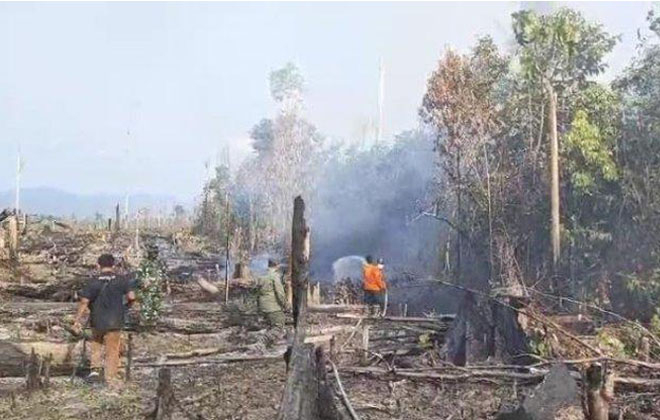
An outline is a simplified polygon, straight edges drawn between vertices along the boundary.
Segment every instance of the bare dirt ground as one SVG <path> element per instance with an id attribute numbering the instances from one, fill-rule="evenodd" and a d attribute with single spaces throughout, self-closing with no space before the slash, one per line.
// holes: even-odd
<path id="1" fill-rule="evenodd" d="M 166 322 L 161 330 L 149 332 L 133 332 L 133 356 L 132 379 L 119 391 L 85 383 L 79 378 L 71 380 L 70 375 L 52 377 L 49 387 L 27 394 L 24 377 L 0 378 L 0 419 L 101 419 L 124 420 L 145 418 L 154 408 L 159 368 L 152 365 L 164 362 L 190 362 L 171 367 L 174 392 L 177 403 L 174 419 L 222 419 L 261 420 L 275 417 L 286 382 L 285 362 L 279 355 L 268 360 L 220 362 L 228 356 L 253 356 L 279 354 L 286 344 L 284 334 L 273 335 L 261 325 L 254 314 L 236 314 L 233 305 L 227 306 L 201 292 L 193 281 L 172 277 L 172 291 L 164 315 Z M 344 331 L 335 332 L 337 347 L 343 347 L 343 352 L 333 358 L 339 367 L 341 379 L 353 406 L 363 420 L 494 419 L 502 410 L 514 408 L 535 387 L 498 381 L 452 382 L 341 372 L 344 367 L 359 366 L 359 333 L 344 347 L 357 320 L 337 318 L 333 313 L 313 313 L 310 320 L 311 335 L 322 335 L 327 328 L 344 326 Z M 75 288 L 68 280 L 73 276 L 82 276 L 93 267 L 92 255 L 108 250 L 124 253 L 131 262 L 130 238 L 122 237 L 112 240 L 103 232 L 70 231 L 63 228 L 55 228 L 35 235 L 26 243 L 24 272 L 28 289 L 21 289 L 16 293 L 16 284 L 10 271 L 0 266 L 0 282 L 5 286 L 0 306 L 0 339 L 18 343 L 70 343 L 73 349 L 75 341 L 58 323 L 70 323 L 75 305 L 66 302 L 75 294 L 73 289 L 63 294 L 54 289 L 50 296 L 31 297 L 33 285 L 63 284 Z M 660 391 L 656 390 L 618 393 L 612 405 L 619 409 L 628 407 L 645 416 L 621 418 L 660 419 Z M 189 243 L 165 250 L 172 271 L 178 273 L 202 267 L 209 252 Z M 397 358 L 399 367 L 430 367 L 429 354 Z M 249 307 L 250 296 L 242 290 L 231 293 L 233 301 Z M 183 357 L 185 352 L 215 348 L 214 354 Z M 78 356 L 74 351 L 71 356 L 71 366 L 77 364 Z M 384 367 L 385 363 L 373 359 L 370 365 Z M 31 301 L 21 311 L 15 308 Z"/>

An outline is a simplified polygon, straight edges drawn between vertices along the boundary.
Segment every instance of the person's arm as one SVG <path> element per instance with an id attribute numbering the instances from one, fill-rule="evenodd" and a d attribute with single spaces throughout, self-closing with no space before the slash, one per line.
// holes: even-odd
<path id="1" fill-rule="evenodd" d="M 81 320 L 89 308 L 89 299 L 82 297 L 79 302 L 77 311 L 74 320 L 72 328 L 75 333 L 79 334 L 82 332 L 82 327 Z"/>
<path id="2" fill-rule="evenodd" d="M 127 306 L 130 307 L 135 303 L 136 299 L 136 295 L 134 291 L 135 290 L 131 290 L 126 294 L 127 302 Z"/>
<path id="3" fill-rule="evenodd" d="M 135 291 L 138 287 L 137 279 L 125 278 L 124 281 L 124 291 L 126 299 L 126 306 L 130 308 L 135 303 L 136 299 L 136 295 Z"/>

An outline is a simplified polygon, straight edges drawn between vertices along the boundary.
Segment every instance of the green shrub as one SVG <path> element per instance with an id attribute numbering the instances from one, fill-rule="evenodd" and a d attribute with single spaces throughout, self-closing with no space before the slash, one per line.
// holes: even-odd
<path id="1" fill-rule="evenodd" d="M 137 276 L 139 287 L 137 293 L 137 297 L 140 304 L 140 317 L 141 325 L 147 327 L 151 327 L 156 324 L 161 315 L 163 305 L 164 271 L 160 263 L 157 259 L 146 258 L 142 261 L 138 270 Z"/>

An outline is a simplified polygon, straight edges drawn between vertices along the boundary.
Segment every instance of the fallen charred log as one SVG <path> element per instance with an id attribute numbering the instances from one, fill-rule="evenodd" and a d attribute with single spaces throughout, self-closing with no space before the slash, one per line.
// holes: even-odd
<path id="1" fill-rule="evenodd" d="M 37 284 L 1 283 L 0 284 L 0 289 L 5 292 L 11 295 L 21 297 L 54 301 L 61 302 L 74 300 L 76 295 L 76 291 L 81 289 L 87 279 L 82 278 L 78 278 L 67 281 L 60 281 L 51 283 Z"/>
<path id="2" fill-rule="evenodd" d="M 38 358 L 43 361 L 52 356 L 50 364 L 50 375 L 54 376 L 71 374 L 75 365 L 79 362 L 82 349 L 82 342 L 72 343 L 39 342 L 14 343 L 4 340 L 0 340 L 0 377 L 10 377 L 23 376 L 25 373 L 25 363 L 29 358 L 33 350 Z"/>

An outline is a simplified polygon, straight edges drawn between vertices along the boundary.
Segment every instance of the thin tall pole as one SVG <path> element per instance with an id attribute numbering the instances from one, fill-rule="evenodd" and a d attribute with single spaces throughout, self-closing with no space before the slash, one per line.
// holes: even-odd
<path id="1" fill-rule="evenodd" d="M 225 222 L 226 243 L 225 264 L 225 302 L 228 303 L 229 299 L 229 283 L 228 279 L 229 261 L 229 216 L 230 218 L 229 211 L 229 196 L 228 191 L 226 191 L 225 198 L 226 203 L 225 214 L 226 221 Z"/>
<path id="2" fill-rule="evenodd" d="M 492 206 L 491 189 L 490 174 L 488 152 L 487 147 L 484 143 L 484 156 L 486 172 L 487 190 L 488 221 L 489 229 L 489 277 L 488 282 L 490 286 L 493 279 L 493 267 L 494 263 L 493 254 L 493 237 Z"/>
<path id="3" fill-rule="evenodd" d="M 229 299 L 229 281 L 228 277 L 229 263 L 229 241 L 230 219 L 229 191 L 229 186 L 227 184 L 225 194 L 225 223 L 226 243 L 225 266 L 225 302 L 228 303 Z M 230 173 L 230 168 L 229 147 L 227 146 L 225 150 L 225 158 L 228 172 Z M 239 252 L 241 250 L 236 250 Z"/>
<path id="4" fill-rule="evenodd" d="M 229 299 L 229 283 L 228 279 L 229 261 L 229 236 L 227 233 L 226 240 L 226 245 L 225 266 L 225 302 L 228 303 Z"/>
<path id="5" fill-rule="evenodd" d="M 136 211 L 135 224 L 135 245 L 136 253 L 139 254 L 139 225 L 140 211 Z"/>
<path id="6" fill-rule="evenodd" d="M 456 158 L 457 176 L 458 180 L 457 199 L 457 206 L 459 225 L 463 229 L 463 220 L 462 197 L 461 163 L 461 152 L 459 148 Z M 459 231 L 457 234 L 457 251 L 456 266 L 457 278 L 459 285 L 462 280 L 462 268 L 461 264 L 462 254 L 462 236 Z"/>
<path id="7" fill-rule="evenodd" d="M 124 212 L 125 226 L 127 229 L 129 226 L 129 193 L 127 192 L 125 196 L 124 208 Z"/>
<path id="8" fill-rule="evenodd" d="M 20 214 L 20 182 L 22 167 L 21 150 L 19 145 L 17 154 L 16 175 L 16 180 L 15 203 L 15 207 L 16 215 Z"/>
<path id="9" fill-rule="evenodd" d="M 552 257 L 553 269 L 556 275 L 560 257 L 560 230 L 559 167 L 558 136 L 557 133 L 557 95 L 551 83 L 546 81 L 546 87 L 549 98 L 548 121 L 548 125 L 550 141 L 550 169 L 551 191 L 551 235 Z"/>

